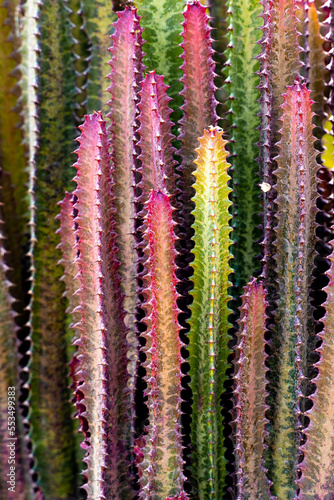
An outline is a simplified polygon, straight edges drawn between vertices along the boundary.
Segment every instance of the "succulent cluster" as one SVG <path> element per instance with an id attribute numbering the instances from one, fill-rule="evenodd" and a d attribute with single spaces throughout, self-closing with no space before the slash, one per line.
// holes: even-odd
<path id="1" fill-rule="evenodd" d="M 83 499 L 202 500 L 329 500 L 334 498 L 334 260 L 332 253 L 334 141 L 334 0 L 211 0 L 205 2 L 178 0 L 24 0 L 7 0 L 0 8 L 0 218 L 0 351 L 0 499 L 37 500 Z"/>

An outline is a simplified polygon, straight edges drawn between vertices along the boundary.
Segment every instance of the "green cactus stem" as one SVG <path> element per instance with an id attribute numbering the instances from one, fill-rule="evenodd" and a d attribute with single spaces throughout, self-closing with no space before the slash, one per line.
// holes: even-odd
<path id="1" fill-rule="evenodd" d="M 81 0 L 82 6 L 81 10 L 84 23 L 83 28 L 88 36 L 88 41 L 90 45 L 90 53 L 88 71 L 87 94 L 87 105 L 88 114 L 100 109 L 107 113 L 109 96 L 105 91 L 105 81 L 104 77 L 108 71 L 108 64 L 110 57 L 108 50 L 110 46 L 109 38 L 113 32 L 113 24 L 117 19 L 117 15 L 112 9 L 112 0 Z"/>
<path id="2" fill-rule="evenodd" d="M 138 8 L 138 12 L 141 17 L 141 25 L 144 29 L 143 35 L 145 56 L 144 63 L 148 71 L 155 71 L 160 75 L 164 75 L 166 84 L 170 86 L 168 94 L 173 100 L 171 104 L 173 111 L 178 111 L 171 116 L 175 123 L 181 118 L 180 108 L 182 103 L 179 93 L 182 88 L 180 81 L 182 74 L 180 67 L 181 63 L 180 56 L 182 51 L 179 45 L 181 42 L 181 33 L 182 13 L 186 4 L 185 0 L 135 0 L 134 4 Z"/>
<path id="3" fill-rule="evenodd" d="M 27 196 L 25 186 L 27 179 L 27 175 L 25 171 L 26 162 L 25 157 L 25 149 L 22 143 L 23 135 L 20 126 L 22 126 L 22 118 L 20 114 L 22 111 L 22 105 L 19 100 L 20 94 L 18 83 L 20 76 L 20 64 L 21 60 L 20 51 L 21 40 L 19 35 L 18 14 L 20 7 L 18 0 L 2 2 L 0 9 L 0 102 L 0 165 L 3 170 L 11 174 L 12 182 L 15 187 L 14 193 L 19 219 L 19 233 L 22 238 L 26 230 L 28 208 L 27 205 Z"/>
<path id="4" fill-rule="evenodd" d="M 195 207 L 193 213 L 195 220 L 193 227 L 195 232 L 193 239 L 195 244 L 193 251 L 195 258 L 192 264 L 194 270 L 191 312 L 189 339 L 189 355 L 191 386 L 193 397 L 191 432 L 193 486 L 195 495 L 203 499 L 223 498 L 226 473 L 226 464 L 220 399 L 223 392 L 230 351 L 227 345 L 230 338 L 228 332 L 231 327 L 228 318 L 231 312 L 227 304 L 231 299 L 228 290 L 231 285 L 229 277 L 232 272 L 229 263 L 230 257 L 230 217 L 229 208 L 231 204 L 228 196 L 232 189 L 227 185 L 230 178 L 227 172 L 229 165 L 226 160 L 228 153 L 225 149 L 226 142 L 222 138 L 222 131 L 216 127 L 204 131 L 204 136 L 199 139 L 198 157 L 195 161 L 197 169 L 194 173 L 196 180 L 194 187 L 196 192 L 194 199 Z"/>
<path id="5" fill-rule="evenodd" d="M 309 292 L 311 287 L 315 256 L 316 206 L 317 191 L 316 174 L 318 169 L 314 144 L 313 129 L 310 93 L 303 84 L 296 83 L 288 88 L 284 98 L 281 137 L 279 144 L 279 154 L 276 158 L 277 166 L 275 173 L 277 180 L 276 188 L 277 192 L 278 221 L 276 231 L 276 255 L 279 297 L 275 314 L 277 327 L 276 336 L 279 353 L 279 372 L 278 389 L 274 422 L 274 439 L 272 449 L 272 462 L 273 491 L 279 500 L 294 499 L 296 494 L 296 472 L 298 457 L 299 436 L 298 431 L 298 400 L 302 381 L 308 374 L 308 357 L 314 329 L 313 311 Z"/>
<path id="6" fill-rule="evenodd" d="M 36 167 L 36 182 L 32 174 L 31 180 L 35 185 L 36 214 L 35 218 L 36 230 L 34 249 L 35 282 L 32 309 L 32 356 L 30 371 L 31 436 L 37 461 L 37 467 L 43 491 L 50 500 L 75 496 L 77 480 L 77 468 L 75 460 L 75 443 L 68 385 L 67 333 L 66 302 L 63 297 L 64 286 L 60 279 L 62 275 L 62 268 L 58 263 L 61 257 L 61 252 L 55 249 L 59 242 L 59 237 L 56 233 L 58 226 L 55 218 L 58 213 L 57 203 L 61 200 L 72 176 L 71 155 L 75 133 L 74 106 L 75 84 L 75 73 L 72 69 L 75 60 L 71 50 L 72 43 L 67 9 L 63 2 L 58 0 L 45 0 L 40 8 L 39 21 L 40 38 L 39 75 L 37 92 L 38 100 L 38 153 L 35 157 Z M 29 79 L 28 90 L 31 84 Z"/>
<path id="7" fill-rule="evenodd" d="M 258 256 L 260 248 L 256 241 L 260 236 L 258 228 L 260 221 L 260 194 L 257 159 L 258 149 L 256 145 L 259 139 L 258 129 L 260 122 L 258 115 L 260 111 L 259 93 L 256 87 L 259 82 L 259 78 L 256 74 L 259 64 L 256 58 L 260 50 L 256 43 L 259 39 L 261 20 L 259 19 L 262 9 L 259 0 L 229 0 L 228 5 L 229 26 L 228 31 L 227 60 L 225 64 L 226 79 L 224 87 L 228 97 L 228 118 L 230 126 L 229 132 L 231 139 L 229 146 L 231 153 L 229 161 L 233 167 L 233 189 L 232 200 L 234 204 L 233 209 L 233 238 L 235 242 L 233 249 L 234 282 L 240 292 L 249 279 L 259 268 L 259 261 Z"/>
<path id="8" fill-rule="evenodd" d="M 81 124 L 84 116 L 87 112 L 87 89 L 90 57 L 90 45 L 87 32 L 84 27 L 84 23 L 85 21 L 82 12 L 82 0 L 68 0 L 67 5 L 69 12 L 69 19 L 71 24 L 72 44 L 72 49 L 75 59 L 74 65 L 75 73 L 76 95 L 75 115 L 77 123 Z"/>

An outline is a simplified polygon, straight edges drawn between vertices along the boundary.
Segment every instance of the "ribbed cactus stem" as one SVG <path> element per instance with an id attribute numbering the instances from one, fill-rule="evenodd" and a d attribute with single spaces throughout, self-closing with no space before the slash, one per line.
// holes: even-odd
<path id="1" fill-rule="evenodd" d="M 301 50 L 298 44 L 297 22 L 296 13 L 297 8 L 296 0 L 260 0 L 263 7 L 262 17 L 264 21 L 261 28 L 263 35 L 259 43 L 262 51 L 258 57 L 260 64 L 259 74 L 261 78 L 259 87 L 261 94 L 261 111 L 260 140 L 259 144 L 260 152 L 259 159 L 263 206 L 263 220 L 264 238 L 262 243 L 264 252 L 262 273 L 270 302 L 274 299 L 277 292 L 276 286 L 277 282 L 274 271 L 275 267 L 274 252 L 274 217 L 275 211 L 274 200 L 273 172 L 276 167 L 274 159 L 277 154 L 277 144 L 279 137 L 282 97 L 287 85 L 292 85 L 297 77 L 301 66 L 300 55 Z M 289 57 L 285 56 L 289 52 Z"/>
<path id="2" fill-rule="evenodd" d="M 204 136 L 199 138 L 198 158 L 196 159 L 197 169 L 194 174 L 196 178 L 195 189 L 194 232 L 194 252 L 195 258 L 192 264 L 194 271 L 191 311 L 189 339 L 189 355 L 191 386 L 193 397 L 191 433 L 193 486 L 195 494 L 201 498 L 214 499 L 222 497 L 226 472 L 225 467 L 223 426 L 221 412 L 220 399 L 224 389 L 223 385 L 226 378 L 229 351 L 228 344 L 229 338 L 228 331 L 231 326 L 228 320 L 230 312 L 228 304 L 231 298 L 229 294 L 231 268 L 229 264 L 231 243 L 229 222 L 230 218 L 229 208 L 231 204 L 228 196 L 232 189 L 227 185 L 230 178 L 227 172 L 229 165 L 226 160 L 228 154 L 225 148 L 226 142 L 222 138 L 222 131 L 216 127 L 204 131 Z"/>
<path id="3" fill-rule="evenodd" d="M 179 337 L 179 331 L 176 283 L 175 246 L 174 224 L 169 196 L 161 191 L 152 190 L 146 206 L 147 212 L 145 219 L 146 230 L 143 236 L 147 244 L 144 251 L 147 258 L 145 265 L 147 269 L 144 279 L 144 290 L 145 300 L 143 306 L 146 312 L 145 321 L 147 329 L 143 336 L 146 340 L 146 345 L 142 349 L 146 356 L 145 364 L 147 388 L 146 393 L 149 412 L 149 424 L 143 437 L 138 441 L 137 460 L 140 478 L 140 499 L 154 498 L 179 497 L 183 490 L 182 454 L 180 421 L 181 413 L 181 365 L 182 361 L 181 350 L 182 344 Z"/>
<path id="4" fill-rule="evenodd" d="M 257 159 L 258 155 L 259 127 L 260 121 L 258 116 L 260 111 L 259 92 L 256 87 L 260 81 L 256 73 L 259 66 L 256 57 L 259 53 L 259 48 L 256 43 L 260 37 L 261 20 L 259 19 L 262 9 L 259 0 L 228 0 L 228 43 L 226 53 L 225 73 L 226 77 L 224 87 L 227 97 L 229 132 L 231 140 L 229 144 L 230 155 L 229 160 L 232 166 L 231 173 L 233 185 L 233 192 L 231 196 L 233 203 L 232 212 L 233 238 L 236 244 L 232 247 L 234 258 L 232 263 L 235 273 L 233 279 L 237 289 L 237 293 L 242 293 L 242 288 L 259 268 L 259 259 L 260 247 L 256 242 L 260 236 L 258 228 L 260 224 L 260 194 Z"/>
<path id="5" fill-rule="evenodd" d="M 80 320 L 79 305 L 80 307 L 80 296 L 75 292 L 80 288 L 79 275 L 80 270 L 76 260 L 77 256 L 77 239 L 75 235 L 74 210 L 74 206 L 75 198 L 73 194 L 67 192 L 63 200 L 59 202 L 60 212 L 57 217 L 60 222 L 60 228 L 56 231 L 60 235 L 61 241 L 57 248 L 62 251 L 62 259 L 58 262 L 64 267 L 64 274 L 61 279 L 65 284 L 65 290 L 64 295 L 67 299 L 69 304 L 66 311 L 71 317 L 71 323 L 69 327 L 69 336 L 71 339 L 68 343 L 69 346 L 80 337 L 80 331 L 74 327 Z M 71 382 L 71 389 L 75 392 L 80 379 L 77 373 L 79 363 L 75 347 L 69 347 L 69 357 L 72 358 L 70 362 Z"/>
<path id="6" fill-rule="evenodd" d="M 277 180 L 276 188 L 277 192 L 278 220 L 276 231 L 276 255 L 279 297 L 275 314 L 277 325 L 276 337 L 279 348 L 279 376 L 274 427 L 275 439 L 273 443 L 273 490 L 279 500 L 294 499 L 296 492 L 296 473 L 299 441 L 298 422 L 299 411 L 298 404 L 301 388 L 305 389 L 303 381 L 308 374 L 308 348 L 311 344 L 314 331 L 313 309 L 311 304 L 309 291 L 311 287 L 315 255 L 316 205 L 317 192 L 316 177 L 317 167 L 314 143 L 310 93 L 304 85 L 297 83 L 287 89 L 284 99 L 281 135 L 281 140 L 278 145 L 280 153 L 276 159 L 278 168 L 275 172 Z"/>
<path id="7" fill-rule="evenodd" d="M 77 188 L 74 193 L 77 197 L 76 207 L 77 211 L 75 234 L 77 238 L 78 259 L 80 287 L 77 292 L 80 298 L 79 311 L 82 319 L 75 327 L 81 331 L 80 337 L 75 343 L 79 346 L 80 378 L 83 383 L 78 386 L 77 393 L 79 416 L 85 436 L 87 470 L 84 473 L 88 481 L 84 486 L 90 500 L 101 500 L 113 495 L 132 495 L 128 460 L 130 456 L 131 430 L 131 400 L 127 383 L 127 330 L 123 322 L 122 297 L 117 269 L 119 264 L 116 258 L 115 234 L 113 226 L 113 204 L 110 162 L 105 124 L 99 113 L 86 117 L 81 129 L 79 141 L 76 182 Z"/>
<path id="8" fill-rule="evenodd" d="M 140 127 L 138 131 L 140 138 L 138 145 L 141 152 L 139 158 L 141 163 L 138 172 L 142 175 L 141 180 L 138 186 L 141 190 L 139 201 L 143 203 L 147 202 L 150 196 L 152 189 L 165 191 L 174 196 L 176 192 L 175 186 L 177 177 L 175 170 L 176 161 L 174 161 L 173 156 L 175 149 L 172 145 L 171 123 L 170 118 L 171 111 L 169 104 L 171 100 L 167 95 L 168 86 L 163 81 L 163 77 L 153 72 L 147 74 L 144 80 L 141 84 L 142 88 L 139 95 L 140 101 L 139 105 L 140 113 L 139 117 Z"/>
<path id="9" fill-rule="evenodd" d="M 119 270 L 125 315 L 124 321 L 128 329 L 128 339 L 129 343 L 128 356 L 128 371 L 130 376 L 128 382 L 131 392 L 133 411 L 133 426 L 134 422 L 135 390 L 138 360 L 138 344 L 136 328 L 136 313 L 138 302 L 137 268 L 138 262 L 136 235 L 136 197 L 135 193 L 137 160 L 137 147 L 138 137 L 136 133 L 138 126 L 137 117 L 139 113 L 138 106 L 138 99 L 139 83 L 142 78 L 142 46 L 141 29 L 139 25 L 139 18 L 135 9 L 127 8 L 123 11 L 118 13 L 118 21 L 114 23 L 115 31 L 112 36 L 113 44 L 110 50 L 112 57 L 110 64 L 111 70 L 109 75 L 110 111 L 108 116 L 112 122 L 109 129 L 114 181 L 112 187 L 115 208 L 114 217 L 114 229 L 117 235 L 117 258 L 120 264 Z"/>
<path id="10" fill-rule="evenodd" d="M 267 304 L 263 285 L 253 280 L 246 286 L 242 297 L 241 314 L 239 322 L 239 343 L 237 349 L 237 359 L 235 363 L 237 371 L 235 378 L 236 410 L 235 424 L 236 428 L 236 442 L 237 488 L 238 500 L 246 498 L 250 500 L 268 500 L 273 498 L 270 493 L 270 483 L 266 475 L 266 471 L 264 467 L 264 456 L 267 419 L 265 414 L 267 409 L 266 400 L 267 393 L 266 386 L 267 382 L 266 375 L 267 369 L 265 364 L 267 356 L 265 349 L 266 344 L 265 337 L 266 308 Z"/>
<path id="11" fill-rule="evenodd" d="M 144 269 L 141 275 L 143 282 L 143 302 L 141 306 L 145 313 L 146 332 L 142 334 L 147 343 L 142 349 L 146 356 L 144 366 L 146 370 L 148 418 L 149 424 L 143 437 L 137 440 L 136 454 L 140 480 L 140 499 L 178 497 L 183 495 L 183 483 L 181 433 L 180 423 L 181 409 L 181 350 L 182 344 L 179 337 L 178 308 L 177 304 L 178 294 L 176 290 L 177 281 L 175 260 L 176 256 L 173 214 L 173 205 L 176 191 L 172 140 L 168 88 L 163 82 L 163 78 L 153 72 L 146 75 L 140 92 L 139 141 L 141 165 L 139 171 L 142 177 L 139 185 L 141 192 L 139 200 L 142 205 L 141 215 L 143 224 L 140 229 L 142 238 L 140 243 L 143 253 L 140 261 Z"/>

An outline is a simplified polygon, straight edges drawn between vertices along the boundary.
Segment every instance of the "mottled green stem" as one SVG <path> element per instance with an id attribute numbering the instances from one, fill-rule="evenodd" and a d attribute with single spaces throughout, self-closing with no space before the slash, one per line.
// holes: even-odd
<path id="1" fill-rule="evenodd" d="M 100 109 L 107 113 L 109 96 L 105 90 L 106 80 L 104 78 L 108 71 L 108 64 L 110 57 L 108 50 L 110 46 L 110 42 L 109 38 L 113 32 L 113 28 L 112 24 L 117 20 L 117 15 L 112 11 L 112 0 L 82 0 L 82 14 L 84 22 L 84 30 L 87 32 L 91 55 L 89 61 L 87 89 L 87 105 L 88 114 Z"/>
<path id="2" fill-rule="evenodd" d="M 144 29 L 143 38 L 146 42 L 144 45 L 144 51 L 146 55 L 144 59 L 144 63 L 148 71 L 155 71 L 160 75 L 165 75 L 165 83 L 170 87 L 168 95 L 173 98 L 171 107 L 176 113 L 172 115 L 173 122 L 177 122 L 182 115 L 179 109 L 182 103 L 179 93 L 182 88 L 182 85 L 179 80 L 182 75 L 180 55 L 182 51 L 179 46 L 182 40 L 180 36 L 182 31 L 182 15 L 185 5 L 185 0 L 135 0 L 135 4 L 138 8 L 138 12 L 141 17 L 141 25 Z"/>
<path id="3" fill-rule="evenodd" d="M 227 77 L 224 87 L 229 99 L 227 103 L 229 116 L 231 144 L 228 146 L 232 153 L 229 160 L 233 168 L 232 178 L 233 182 L 233 238 L 235 242 L 233 249 L 233 266 L 235 270 L 234 282 L 240 292 L 249 279 L 259 268 L 259 261 L 258 256 L 260 248 L 256 241 L 260 236 L 258 228 L 260 221 L 260 194 L 257 159 L 258 153 L 258 148 L 256 144 L 259 140 L 259 134 L 258 129 L 260 122 L 258 115 L 260 111 L 259 94 L 257 87 L 260 78 L 255 74 L 260 66 L 256 58 L 260 51 L 259 46 L 255 43 L 259 40 L 261 21 L 259 17 L 262 10 L 259 0 L 228 0 L 229 28 L 226 68 L 225 72 Z"/>
<path id="4" fill-rule="evenodd" d="M 55 218 L 58 213 L 57 203 L 63 198 L 65 190 L 72 176 L 71 155 L 75 135 L 74 106 L 75 84 L 74 59 L 71 49 L 72 43 L 67 9 L 62 0 L 45 0 L 40 8 L 39 23 L 40 39 L 40 53 L 38 59 L 40 69 L 37 92 L 38 100 L 38 153 L 35 157 L 36 165 L 35 193 L 36 199 L 36 239 L 34 248 L 35 283 L 32 310 L 33 337 L 31 370 L 31 432 L 40 480 L 45 494 L 49 500 L 76 497 L 77 469 L 75 458 L 75 443 L 68 385 L 67 334 L 66 301 L 63 297 L 64 286 L 60 279 L 63 272 L 61 266 L 57 264 L 61 257 L 60 251 L 55 249 L 60 240 L 56 232 L 58 225 Z M 28 81 L 28 92 L 32 90 Z"/>

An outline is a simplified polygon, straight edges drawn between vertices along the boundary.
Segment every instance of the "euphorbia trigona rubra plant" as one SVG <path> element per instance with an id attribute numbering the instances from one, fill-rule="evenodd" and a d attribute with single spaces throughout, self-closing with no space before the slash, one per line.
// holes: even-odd
<path id="1" fill-rule="evenodd" d="M 0 498 L 43 499 L 241 500 L 328 500 L 334 496 L 332 324 L 333 286 L 332 226 L 333 222 L 333 8 L 332 0 L 210 0 L 204 3 L 166 0 L 101 1 L 86 0 L 14 0 L 1 6 L 0 82 L 1 316 L 0 419 Z M 15 454 L 15 479 L 9 461 Z M 15 440 L 12 452 L 6 445 Z"/>

